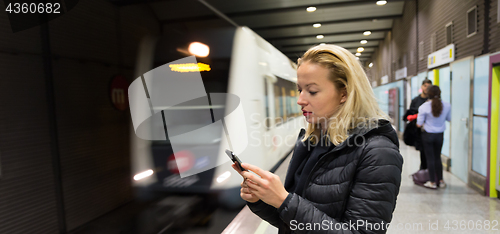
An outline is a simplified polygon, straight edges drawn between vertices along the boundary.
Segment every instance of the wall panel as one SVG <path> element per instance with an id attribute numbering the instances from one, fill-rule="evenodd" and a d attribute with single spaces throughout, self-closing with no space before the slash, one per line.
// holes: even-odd
<path id="1" fill-rule="evenodd" d="M 490 21 L 489 28 L 490 26 L 489 35 L 489 52 L 492 53 L 500 51 L 500 24 L 497 19 L 498 15 L 498 8 L 499 0 L 490 0 L 489 23 Z"/>
<path id="2" fill-rule="evenodd" d="M 478 0 L 455 1 L 451 0 L 418 0 L 419 41 L 424 41 L 424 61 L 419 61 L 418 71 L 421 72 L 427 70 L 427 56 L 434 51 L 430 51 L 430 39 L 432 33 L 436 33 L 436 49 L 438 50 L 446 46 L 445 35 L 445 25 L 453 21 L 453 40 L 456 50 L 455 59 L 457 60 L 472 55 L 477 56 L 483 54 L 484 16 L 484 0 Z M 477 6 L 478 14 L 477 28 L 478 28 L 477 34 L 468 38 L 466 36 L 466 12 L 474 6 Z"/>
<path id="3" fill-rule="evenodd" d="M 46 230 L 42 233 L 58 233 L 58 221 L 50 144 L 49 123 L 47 109 L 47 103 L 42 61 L 40 56 L 22 53 L 14 55 L 0 52 L 0 155 L 1 159 L 0 194 L 0 233 L 31 233 L 35 230 Z M 15 44 L 23 44 L 27 41 L 19 41 Z"/>

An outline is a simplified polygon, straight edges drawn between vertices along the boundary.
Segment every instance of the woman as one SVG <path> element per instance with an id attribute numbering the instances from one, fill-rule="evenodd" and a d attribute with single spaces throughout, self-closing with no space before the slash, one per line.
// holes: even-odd
<path id="1" fill-rule="evenodd" d="M 240 194 L 253 212 L 271 224 L 279 228 L 279 233 L 305 233 L 320 230 L 331 233 L 337 233 L 349 231 L 366 233 L 385 232 L 391 219 L 400 185 L 403 160 L 399 152 L 397 135 L 384 114 L 379 108 L 366 75 L 360 64 L 351 53 L 343 48 L 333 45 L 321 45 L 309 49 L 298 62 L 297 72 L 299 97 L 298 102 L 308 123 L 307 131 L 302 130 L 298 138 L 287 173 L 284 186 L 277 175 L 249 164 L 243 163 L 243 167 L 255 173 L 240 171 L 233 166 L 244 178 Z"/>
<path id="2" fill-rule="evenodd" d="M 428 188 L 435 189 L 439 186 L 443 188 L 447 186 L 443 180 L 443 170 L 441 160 L 441 152 L 443 144 L 443 133 L 446 128 L 445 121 L 451 121 L 451 106 L 448 102 L 442 101 L 440 96 L 441 92 L 439 86 L 432 86 L 428 88 L 427 92 L 429 100 L 419 107 L 417 121 L 417 127 L 423 127 L 423 131 L 421 135 L 424 150 L 426 155 L 430 181 L 428 181 L 423 185 Z M 440 184 L 436 184 L 438 180 Z"/>

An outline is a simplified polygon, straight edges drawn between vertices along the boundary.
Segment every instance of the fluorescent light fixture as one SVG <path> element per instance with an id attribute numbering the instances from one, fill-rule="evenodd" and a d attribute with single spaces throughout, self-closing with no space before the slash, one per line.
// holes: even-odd
<path id="1" fill-rule="evenodd" d="M 386 2 L 388 1 L 377 1 L 376 4 L 380 6 L 382 6 L 388 3 Z"/>
<path id="2" fill-rule="evenodd" d="M 317 23 L 313 24 L 314 29 L 315 28 L 317 28 L 321 27 L 321 24 L 320 23 Z"/>
<path id="3" fill-rule="evenodd" d="M 190 44 L 188 50 L 191 54 L 200 57 L 206 57 L 209 55 L 209 51 L 210 51 L 208 46 L 202 43 L 196 42 L 194 42 Z"/>
<path id="4" fill-rule="evenodd" d="M 326 45 L 326 43 L 320 43 L 320 45 Z"/>
<path id="5" fill-rule="evenodd" d="M 364 49 L 363 47 L 359 47 L 357 50 L 357 52 L 361 53 L 362 51 L 363 53 Z"/>
<path id="6" fill-rule="evenodd" d="M 316 7 L 311 7 L 313 6 L 309 7 L 305 10 L 307 10 L 307 12 L 312 12 L 316 11 Z"/>
<path id="7" fill-rule="evenodd" d="M 221 183 L 229 178 L 231 174 L 229 171 L 227 171 L 225 172 L 219 176 L 217 177 L 216 181 L 219 183 Z"/>
<path id="8" fill-rule="evenodd" d="M 360 43 L 363 44 L 367 44 L 367 40 L 361 40 Z"/>
<path id="9" fill-rule="evenodd" d="M 324 37 L 324 35 L 317 35 L 316 38 L 319 39 L 323 39 Z"/>
<path id="10" fill-rule="evenodd" d="M 361 53 L 357 52 L 359 53 L 354 54 L 357 56 L 361 56 Z"/>
<path id="11" fill-rule="evenodd" d="M 368 66 L 371 68 L 372 66 L 373 68 L 373 63 L 370 63 Z"/>
<path id="12" fill-rule="evenodd" d="M 362 34 L 366 36 L 371 35 L 371 31 L 366 31 Z"/>
<path id="13" fill-rule="evenodd" d="M 148 177 L 152 175 L 153 174 L 153 170 L 149 169 L 150 170 L 147 170 L 143 172 L 137 174 L 133 177 L 135 181 L 137 181 Z"/>

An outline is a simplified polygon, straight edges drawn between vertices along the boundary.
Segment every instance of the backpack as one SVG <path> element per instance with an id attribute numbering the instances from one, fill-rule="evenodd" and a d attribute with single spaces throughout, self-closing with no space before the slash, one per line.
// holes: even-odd
<path id="1" fill-rule="evenodd" d="M 412 121 L 407 124 L 403 133 L 403 140 L 406 145 L 411 146 L 415 146 L 415 142 L 417 135 L 416 119 L 413 121 Z"/>

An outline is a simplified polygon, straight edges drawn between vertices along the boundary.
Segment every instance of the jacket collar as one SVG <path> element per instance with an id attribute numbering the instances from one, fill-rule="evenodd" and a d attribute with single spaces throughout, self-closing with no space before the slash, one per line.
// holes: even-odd
<path id="1" fill-rule="evenodd" d="M 349 137 L 344 141 L 327 153 L 339 151 L 347 147 L 356 147 L 360 145 L 359 143 L 365 142 L 370 137 L 376 135 L 382 135 L 387 137 L 395 144 L 399 147 L 399 143 L 397 135 L 395 131 L 390 122 L 384 119 L 379 119 L 376 126 L 370 126 L 358 128 L 353 129 L 349 131 Z M 300 165 L 300 164 L 309 154 L 309 149 L 307 141 L 302 141 L 305 134 L 305 129 L 301 129 L 297 140 L 295 146 L 291 161 L 288 168 L 288 172 L 286 176 L 285 183 L 285 188 L 288 189 L 292 186 L 294 173 Z"/>

